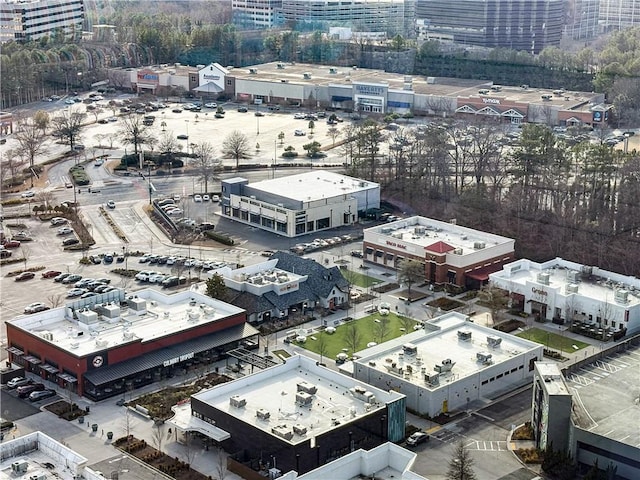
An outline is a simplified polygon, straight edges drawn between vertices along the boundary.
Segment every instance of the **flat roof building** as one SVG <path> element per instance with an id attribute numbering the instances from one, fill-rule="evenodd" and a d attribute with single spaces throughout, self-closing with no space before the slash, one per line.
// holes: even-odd
<path id="1" fill-rule="evenodd" d="M 240 177 L 222 180 L 221 214 L 225 218 L 247 224 L 278 235 L 292 237 L 353 224 L 358 220 L 358 212 L 380 207 L 380 188 L 379 184 L 323 170 L 319 170 L 250 184 L 247 179 Z"/>
<path id="2" fill-rule="evenodd" d="M 37 40 L 44 37 L 56 35 L 59 31 L 65 38 L 76 39 L 81 37 L 84 18 L 84 0 L 1 0 L 0 5 L 0 42 L 15 41 L 21 42 Z"/>
<path id="3" fill-rule="evenodd" d="M 569 427 L 572 407 L 571 402 L 571 395 L 558 364 L 554 362 L 535 362 L 533 389 L 532 425 L 537 449 L 543 450 L 551 446 L 561 449 L 568 445 Z"/>
<path id="4" fill-rule="evenodd" d="M 575 332 L 603 340 L 611 340 L 618 333 L 634 334 L 640 332 L 640 279 L 604 270 L 597 267 L 584 265 L 559 258 L 555 258 L 546 262 L 538 263 L 524 258 L 503 266 L 503 270 L 490 274 L 490 283 L 509 292 L 516 307 L 545 321 L 551 320 L 557 323 L 568 323 Z"/>
<path id="5" fill-rule="evenodd" d="M 245 310 L 195 292 L 185 291 L 168 295 L 149 288 L 127 296 L 122 289 L 71 302 L 62 307 L 31 315 L 18 317 L 6 322 L 9 358 L 13 362 L 25 367 L 27 371 L 94 400 L 100 400 L 155 382 L 179 369 L 185 369 L 214 362 L 224 352 L 239 345 L 244 339 L 257 338 L 258 331 L 247 324 Z"/>
<path id="6" fill-rule="evenodd" d="M 514 259 L 514 240 L 509 238 L 460 226 L 455 224 L 418 216 L 413 216 L 373 227 L 364 230 L 363 254 L 366 262 L 396 270 L 402 260 L 415 260 L 425 265 L 425 281 L 438 285 L 449 284 L 470 288 L 477 288 L 488 281 L 489 273 L 496 271 Z"/>
<path id="7" fill-rule="evenodd" d="M 318 365 L 316 361 L 302 355 L 294 355 L 281 364 L 196 394 L 191 397 L 192 416 L 215 426 L 222 439 L 222 446 L 238 461 L 255 466 L 256 470 L 267 472 L 273 467 L 282 472 L 294 471 L 305 473 L 360 448 L 372 448 L 388 441 L 396 442 L 405 437 L 405 394 L 377 388 Z"/>
<path id="8" fill-rule="evenodd" d="M 488 398 L 532 381 L 535 362 L 543 358 L 543 345 L 470 322 L 467 316 L 453 311 L 424 323 L 424 328 L 361 351 L 351 365 L 344 363 L 344 371 L 352 371 L 354 378 L 382 389 L 394 390 L 405 394 L 407 407 L 419 413 L 434 417 L 440 414 L 467 408 L 471 402 Z"/>

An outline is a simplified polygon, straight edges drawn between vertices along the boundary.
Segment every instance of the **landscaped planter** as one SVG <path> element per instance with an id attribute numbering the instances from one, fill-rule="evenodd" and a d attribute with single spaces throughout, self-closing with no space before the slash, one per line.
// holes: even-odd
<path id="1" fill-rule="evenodd" d="M 113 432 L 109 431 L 108 433 L 107 431 L 107 438 L 108 440 L 112 440 L 113 438 Z"/>
<path id="2" fill-rule="evenodd" d="M 82 416 L 80 417 L 78 417 L 78 422 L 81 424 L 85 423 L 84 422 L 84 417 Z"/>
<path id="3" fill-rule="evenodd" d="M 98 424 L 93 423 L 91 427 L 93 432 L 97 432 L 98 428 Z"/>

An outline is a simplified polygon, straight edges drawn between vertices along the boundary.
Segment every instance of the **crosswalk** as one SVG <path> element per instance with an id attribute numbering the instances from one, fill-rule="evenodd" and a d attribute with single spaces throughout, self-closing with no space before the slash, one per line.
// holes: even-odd
<path id="1" fill-rule="evenodd" d="M 568 374 L 566 379 L 574 388 L 578 389 L 602 380 L 614 373 L 628 367 L 629 365 L 613 356 L 609 356 L 581 367 L 577 370 Z"/>
<path id="2" fill-rule="evenodd" d="M 468 450 L 485 451 L 508 451 L 507 441 L 492 441 L 476 440 L 472 440 L 465 445 Z"/>

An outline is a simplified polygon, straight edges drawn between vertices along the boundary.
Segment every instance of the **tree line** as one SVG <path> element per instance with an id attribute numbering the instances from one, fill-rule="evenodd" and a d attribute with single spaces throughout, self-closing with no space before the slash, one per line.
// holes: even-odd
<path id="1" fill-rule="evenodd" d="M 582 263 L 627 274 L 637 274 L 640 264 L 637 253 L 640 243 L 640 157 L 636 151 L 626 153 L 600 142 L 593 143 L 578 131 L 569 132 L 568 138 L 559 138 L 547 125 L 525 124 L 517 138 L 505 125 L 488 120 L 474 118 L 444 124 L 432 123 L 420 130 L 405 128 L 390 132 L 372 118 L 343 128 L 341 151 L 349 174 L 381 184 L 384 196 L 418 214 L 445 220 L 456 218 L 459 224 L 517 239 L 516 248 L 518 256 L 540 261 L 559 256 Z M 575 136 L 583 141 L 571 141 Z"/>

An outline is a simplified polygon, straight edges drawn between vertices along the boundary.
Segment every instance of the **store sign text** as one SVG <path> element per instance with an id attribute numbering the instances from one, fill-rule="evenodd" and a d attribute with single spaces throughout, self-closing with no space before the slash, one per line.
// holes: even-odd
<path id="1" fill-rule="evenodd" d="M 204 74 L 203 77 L 204 79 L 209 80 L 219 80 L 220 78 L 220 76 L 218 75 L 212 75 Z"/>
<path id="2" fill-rule="evenodd" d="M 549 294 L 544 290 L 538 289 L 534 287 L 532 287 L 532 291 L 535 295 L 536 294 L 544 296 L 546 296 Z"/>
<path id="3" fill-rule="evenodd" d="M 383 95 L 384 90 L 383 87 L 378 86 L 364 85 L 356 85 L 356 89 L 359 94 L 368 95 Z"/>
<path id="4" fill-rule="evenodd" d="M 163 362 L 163 366 L 165 367 L 188 360 L 194 358 L 194 352 L 191 352 L 168 360 L 167 360 Z"/>
<path id="5" fill-rule="evenodd" d="M 397 242 L 389 241 L 387 239 L 386 244 L 389 246 L 400 249 L 406 250 L 406 245 L 395 243 Z"/>
<path id="6" fill-rule="evenodd" d="M 483 103 L 488 104 L 495 104 L 499 105 L 500 104 L 500 100 L 495 98 L 483 98 Z"/>
<path id="7" fill-rule="evenodd" d="M 156 83 L 159 79 L 159 77 L 157 74 L 145 73 L 142 72 L 137 74 L 138 81 L 139 80 L 156 81 Z"/>

